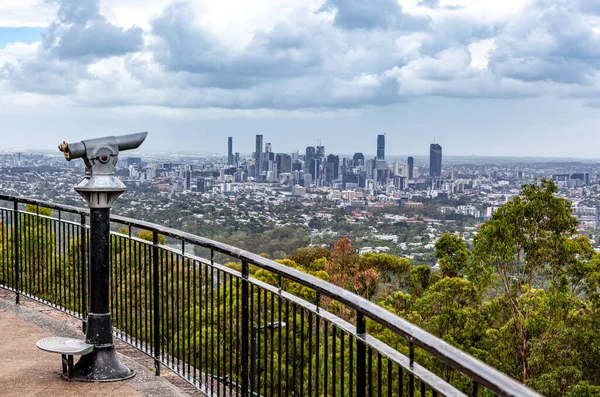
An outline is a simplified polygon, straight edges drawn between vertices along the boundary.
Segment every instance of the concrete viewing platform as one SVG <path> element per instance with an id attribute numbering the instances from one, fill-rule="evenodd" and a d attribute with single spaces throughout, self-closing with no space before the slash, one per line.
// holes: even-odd
<path id="1" fill-rule="evenodd" d="M 84 335 L 81 331 L 81 322 L 67 315 L 41 304 L 21 298 L 21 305 L 14 304 L 14 294 L 0 289 L 0 395 L 14 397 L 58 397 L 69 396 L 162 397 L 205 396 L 169 371 L 163 371 L 164 375 L 160 377 L 154 376 L 154 361 L 142 353 L 120 341 L 115 342 L 120 358 L 127 366 L 135 371 L 136 375 L 133 379 L 119 382 L 103 383 L 68 382 L 61 379 L 61 355 L 42 352 L 36 346 L 37 340 L 52 336 L 59 336 L 84 339 Z"/>

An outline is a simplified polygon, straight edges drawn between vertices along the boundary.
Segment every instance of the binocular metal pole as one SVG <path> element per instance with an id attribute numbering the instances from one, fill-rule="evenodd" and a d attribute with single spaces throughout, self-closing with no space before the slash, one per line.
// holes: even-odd
<path id="1" fill-rule="evenodd" d="M 113 327 L 110 309 L 109 281 L 110 277 L 110 210 L 113 202 L 125 192 L 125 186 L 116 176 L 116 168 L 119 151 L 135 149 L 145 140 L 147 132 L 135 134 L 97 138 L 69 144 L 65 142 L 58 147 L 67 160 L 82 158 L 86 166 L 86 175 L 74 189 L 89 203 L 91 220 L 89 274 L 89 307 L 86 331 L 86 342 L 94 345 L 94 352 L 82 356 L 74 368 L 74 380 L 94 382 L 124 380 L 132 377 L 136 374 L 124 365 L 117 356 L 113 342 L 112 331 Z"/>
<path id="2" fill-rule="evenodd" d="M 136 374 L 124 365 L 117 356 L 113 343 L 112 328 L 112 317 L 110 312 L 109 303 L 110 298 L 109 294 L 110 216 L 110 208 L 91 208 L 90 213 L 91 219 L 89 284 L 89 313 L 87 318 L 86 343 L 94 344 L 94 351 L 87 355 L 82 356 L 74 369 L 74 379 L 81 381 L 115 381 L 129 379 Z"/>

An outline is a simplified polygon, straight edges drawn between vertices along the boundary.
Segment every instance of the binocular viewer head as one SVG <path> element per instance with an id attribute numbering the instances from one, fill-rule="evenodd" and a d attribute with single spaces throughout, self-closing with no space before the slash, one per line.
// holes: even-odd
<path id="1" fill-rule="evenodd" d="M 117 157 L 120 151 L 132 150 L 137 148 L 143 143 L 147 136 L 147 132 L 117 136 L 111 136 L 86 140 L 74 143 L 70 143 L 64 142 L 59 146 L 59 150 L 64 153 L 65 158 L 69 160 L 81 158 L 86 162 L 86 165 L 90 166 L 97 161 L 103 164 L 111 162 L 116 166 Z"/>
<path id="2" fill-rule="evenodd" d="M 64 142 L 59 146 L 59 150 L 64 153 L 65 158 L 69 160 L 82 158 L 86 166 L 86 174 L 80 182 L 74 188 L 88 203 L 91 208 L 110 208 L 112 204 L 125 190 L 125 186 L 115 175 L 119 152 L 138 148 L 143 143 L 147 136 L 147 131 L 135 134 L 90 139 L 74 143 L 68 143 Z"/>

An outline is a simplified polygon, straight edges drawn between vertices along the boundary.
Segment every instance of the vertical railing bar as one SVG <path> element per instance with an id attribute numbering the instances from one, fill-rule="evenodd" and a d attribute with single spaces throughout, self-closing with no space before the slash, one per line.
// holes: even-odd
<path id="1" fill-rule="evenodd" d="M 240 310 L 240 301 L 241 297 L 240 292 L 240 286 L 241 282 L 239 278 L 236 282 L 236 328 L 238 336 L 236 339 L 236 351 L 239 357 L 241 350 L 241 346 L 240 335 L 242 335 L 241 327 Z M 239 381 L 242 377 L 241 374 L 242 370 L 240 362 L 236 366 L 236 375 L 238 375 L 238 383 L 242 383 Z M 238 361 L 240 360 L 235 360 Z"/>
<path id="2" fill-rule="evenodd" d="M 193 325 L 193 341 L 194 363 L 193 367 L 194 369 L 194 375 L 193 373 L 194 384 L 196 384 L 198 379 L 197 369 L 198 367 L 196 360 L 198 350 L 197 349 L 197 287 L 196 273 L 198 264 L 195 260 L 192 263 L 192 274 L 193 282 L 192 280 L 193 288 L 193 316 L 194 320 Z"/>
<path id="3" fill-rule="evenodd" d="M 210 317 L 211 315 L 210 324 L 210 342 L 211 350 L 210 348 L 211 363 L 211 391 L 213 391 L 213 387 L 215 383 L 213 378 L 212 378 L 215 374 L 215 342 L 214 335 L 215 337 L 214 320 L 214 252 L 211 248 L 210 255 L 210 292 L 211 306 Z"/>
<path id="4" fill-rule="evenodd" d="M 282 360 L 283 352 L 282 333 L 283 323 L 284 323 L 282 315 L 282 295 L 281 297 L 282 287 L 281 277 L 279 274 L 278 281 L 278 287 L 279 291 L 278 300 L 278 317 L 281 325 L 278 329 L 278 344 L 279 342 L 278 351 L 278 391 L 277 395 L 281 397 L 282 391 Z M 288 324 L 285 320 L 286 327 L 287 329 Z"/>
<path id="5" fill-rule="evenodd" d="M 14 206 L 13 235 L 14 275 L 13 274 L 14 289 L 16 294 L 15 301 L 16 305 L 20 304 L 20 277 L 19 272 L 20 272 L 19 233 L 19 223 L 18 202 L 14 200 Z"/>
<path id="6" fill-rule="evenodd" d="M 414 376 L 413 372 L 414 362 L 414 342 L 413 338 L 410 338 L 409 347 L 409 357 L 410 363 L 409 363 L 411 371 L 409 373 L 409 396 L 412 397 L 414 396 Z"/>
<path id="7" fill-rule="evenodd" d="M 205 324 L 204 352 L 205 364 L 204 372 L 205 376 L 205 387 L 208 388 L 208 378 L 209 359 L 209 329 L 208 325 L 209 317 L 209 299 L 208 294 L 209 296 L 208 288 L 209 290 L 208 277 L 208 265 L 204 264 L 204 290 L 205 294 L 204 298 L 205 308 L 204 314 Z"/>
<path id="8" fill-rule="evenodd" d="M 271 328 L 271 336 L 270 341 L 271 345 L 270 370 L 271 395 L 273 397 L 274 393 L 274 354 L 275 350 L 274 346 L 275 334 L 275 330 L 272 325 Z M 274 300 L 275 298 L 273 293 L 271 293 L 271 325 L 274 324 L 274 318 L 275 311 Z M 281 318 L 278 318 L 279 324 L 279 329 L 281 329 Z M 265 390 L 265 395 L 267 394 Z M 265 345 L 266 347 L 266 342 Z"/>
<path id="9" fill-rule="evenodd" d="M 357 340 L 357 350 L 356 355 L 357 359 L 356 366 L 356 397 L 364 397 L 366 394 L 366 367 L 365 369 L 366 361 L 366 346 L 364 342 L 366 331 L 366 317 L 362 312 L 357 312 L 356 320 Z"/>
<path id="10" fill-rule="evenodd" d="M 292 395 L 296 396 L 296 382 L 297 376 L 296 378 L 297 370 L 296 354 L 297 348 L 296 349 L 297 333 L 297 305 L 293 303 L 293 332 L 292 339 L 293 347 L 292 345 L 293 350 L 292 369 Z"/>
<path id="11" fill-rule="evenodd" d="M 332 396 L 335 397 L 336 395 L 336 384 L 337 370 L 336 366 L 337 360 L 337 356 L 336 352 L 337 348 L 337 329 L 335 324 L 332 324 L 332 380 Z"/>
<path id="12" fill-rule="evenodd" d="M 229 372 L 230 382 L 233 383 L 234 379 L 233 352 L 233 342 L 234 338 L 233 317 L 234 317 L 233 312 L 233 276 L 231 273 L 229 276 L 229 309 L 230 313 L 229 318 L 229 327 L 230 331 L 229 346 Z M 233 397 L 233 387 L 234 386 L 230 385 L 229 390 L 230 391 L 229 396 Z M 236 319 L 237 322 L 237 316 Z"/>
<path id="13" fill-rule="evenodd" d="M 305 311 L 301 306 L 300 311 L 301 318 L 300 319 L 300 353 L 301 351 L 300 360 L 300 395 L 304 396 L 304 368 L 305 362 L 304 364 L 305 335 L 304 324 L 305 326 L 304 315 Z"/>
<path id="14" fill-rule="evenodd" d="M 149 297 L 149 291 L 151 287 L 149 285 L 150 282 L 149 277 L 149 271 L 150 266 L 153 266 L 151 262 L 151 255 L 152 249 L 149 248 L 147 244 L 144 247 L 144 280 L 143 284 L 144 298 L 144 326 L 145 330 L 144 334 L 145 338 L 144 342 L 146 354 L 153 354 L 153 349 L 149 348 L 153 345 L 152 332 L 149 326 L 149 321 L 150 305 L 154 303 L 152 301 L 151 303 L 152 295 L 151 293 Z"/>
<path id="15" fill-rule="evenodd" d="M 242 374 L 241 385 L 242 383 L 241 393 L 242 397 L 248 397 L 248 346 L 248 338 L 250 334 L 249 313 L 248 300 L 249 302 L 248 285 L 248 263 L 245 261 L 242 262 L 242 326 L 241 339 L 242 353 L 241 357 L 242 363 Z"/>
<path id="16" fill-rule="evenodd" d="M 290 361 L 289 342 L 290 325 L 289 314 L 289 300 L 286 299 L 286 311 L 285 309 L 287 327 L 286 325 L 286 336 L 285 340 L 286 348 L 286 355 L 285 362 L 286 364 L 285 369 L 286 373 L 285 392 L 286 397 L 290 396 L 289 395 L 291 381 L 290 383 L 289 372 Z"/>
<path id="17" fill-rule="evenodd" d="M 176 356 L 175 351 L 175 344 L 176 326 L 175 322 L 176 316 L 175 307 L 176 303 L 175 284 L 175 268 L 174 253 L 171 251 L 169 254 L 170 261 L 171 277 L 171 287 L 168 295 L 171 300 L 171 323 L 170 342 L 171 348 L 170 359 L 170 363 L 173 369 L 175 366 L 175 360 Z"/>
<path id="18" fill-rule="evenodd" d="M 187 330 L 188 340 L 191 338 L 195 338 L 195 334 L 193 335 L 191 334 L 192 328 L 191 322 L 196 320 L 191 317 L 191 305 L 192 301 L 191 297 L 193 292 L 191 288 L 191 270 L 190 259 L 185 257 L 185 243 L 182 239 L 182 255 L 184 263 L 186 264 L 185 268 L 187 272 L 185 275 L 185 279 L 187 280 L 187 320 Z M 193 379 L 191 375 L 191 371 L 192 367 L 191 361 L 192 359 L 191 354 L 192 350 L 188 344 L 187 353 L 188 351 L 187 362 L 187 372 L 188 378 Z"/>
<path id="19" fill-rule="evenodd" d="M 367 393 L 369 397 L 372 397 L 373 393 L 373 386 L 372 382 L 373 370 L 373 351 L 371 346 L 369 346 L 367 350 L 367 363 L 368 361 L 367 368 L 367 383 L 368 393 Z"/>
<path id="20" fill-rule="evenodd" d="M 313 350 L 313 331 L 312 333 L 313 325 L 313 314 L 311 310 L 308 315 L 308 386 L 308 396 L 312 395 L 313 389 L 312 390 L 313 384 L 313 370 L 312 366 Z"/>
<path id="21" fill-rule="evenodd" d="M 153 329 L 154 335 L 154 354 L 155 376 L 160 376 L 160 356 L 161 352 L 160 343 L 161 338 L 160 333 L 159 290 L 160 292 L 159 265 L 159 248 L 158 244 L 159 240 L 158 233 L 155 229 L 153 232 L 153 265 L 153 319 L 154 325 Z"/>

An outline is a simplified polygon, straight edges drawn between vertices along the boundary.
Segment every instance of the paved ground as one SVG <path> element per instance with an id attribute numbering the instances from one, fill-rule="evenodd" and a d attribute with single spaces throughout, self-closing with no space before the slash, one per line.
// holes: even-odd
<path id="1" fill-rule="evenodd" d="M 0 290 L 0 395 L 14 397 L 34 397 L 103 396 L 126 397 L 132 396 L 161 397 L 202 395 L 194 389 L 187 388 L 179 382 L 179 378 L 175 379 L 176 386 L 163 377 L 155 377 L 152 371 L 152 361 L 141 357 L 130 357 L 121 355 L 122 361 L 130 368 L 136 371 L 136 376 L 132 380 L 109 383 L 92 383 L 66 382 L 60 379 L 61 367 L 60 355 L 43 352 L 34 345 L 39 339 L 53 335 L 84 338 L 82 332 L 75 326 L 79 323 L 51 309 L 36 303 L 26 301 L 18 306 L 13 303 L 14 295 Z M 117 351 L 130 351 L 117 344 Z M 176 378 L 172 375 L 171 382 Z"/>

